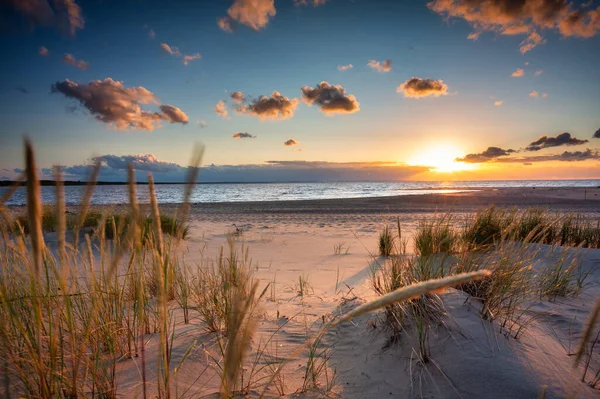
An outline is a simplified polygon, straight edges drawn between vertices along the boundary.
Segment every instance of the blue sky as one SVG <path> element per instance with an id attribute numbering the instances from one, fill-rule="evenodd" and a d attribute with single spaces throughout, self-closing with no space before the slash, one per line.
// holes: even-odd
<path id="1" fill-rule="evenodd" d="M 41 166 L 82 164 L 95 155 L 153 154 L 159 161 L 185 165 L 195 142 L 206 144 L 205 163 L 220 165 L 263 165 L 265 161 L 392 162 L 439 166 L 435 156 L 446 153 L 453 158 L 480 152 L 491 146 L 519 149 L 543 135 L 554 136 L 566 132 L 590 142 L 575 147 L 549 148 L 538 154 L 560 154 L 566 151 L 598 151 L 600 140 L 591 137 L 600 127 L 600 37 L 594 29 L 583 37 L 555 28 L 542 28 L 525 14 L 518 16 L 541 34 L 546 42 L 523 54 L 519 49 L 526 35 L 503 35 L 492 22 L 484 27 L 432 10 L 427 1 L 329 0 L 318 6 L 295 5 L 292 0 L 274 0 L 275 13 L 257 32 L 238 20 L 234 32 L 223 32 L 216 23 L 235 4 L 262 0 L 177 1 L 111 1 L 75 0 L 86 24 L 73 35 L 51 23 L 42 23 L 5 3 L 1 7 L 3 19 L 13 18 L 1 31 L 0 116 L 0 170 L 22 167 L 22 135 L 33 139 Z M 163 122 L 153 130 L 119 130 L 94 118 L 91 111 L 61 93 L 51 93 L 51 85 L 66 79 L 81 85 L 108 78 L 122 82 L 125 87 L 144 87 L 156 96 L 160 104 L 174 105 L 188 116 L 188 124 Z M 543 178 L 587 178 L 600 176 L 597 153 L 580 162 L 532 162 L 478 165 L 475 169 L 463 168 L 441 178 L 496 178 L 516 176 Z M 251 99 L 277 91 L 299 102 L 292 117 L 282 120 L 262 120 L 255 115 L 238 114 L 229 94 L 239 90 Z M 324 114 L 317 104 L 309 107 L 302 99 L 301 86 L 315 86 L 322 81 L 341 86 L 361 104 L 359 112 Z M 443 81 L 447 88 L 443 94 L 411 98 L 397 92 L 397 87 L 413 77 Z M 202 58 L 184 65 L 181 57 L 168 54 L 161 47 L 161 42 L 178 48 L 182 54 L 200 53 Z M 390 72 L 379 72 L 366 65 L 371 60 L 383 61 L 392 60 Z M 89 64 L 85 71 L 63 61 L 66 53 Z M 220 100 L 226 100 L 230 117 L 222 119 L 213 109 Z M 236 132 L 249 132 L 255 139 L 232 139 Z M 301 144 L 290 148 L 282 144 L 292 137 Z M 466 39 L 474 31 L 483 31 L 477 40 Z M 354 68 L 339 72 L 338 65 L 349 64 Z M 510 76 L 518 68 L 523 69 L 523 77 Z M 429 179 L 436 176 L 421 173 L 414 178 Z M 48 56 L 39 55 L 41 45 L 48 49 Z M 596 10 L 597 2 L 582 10 Z M 156 106 L 141 105 L 154 112 Z"/>

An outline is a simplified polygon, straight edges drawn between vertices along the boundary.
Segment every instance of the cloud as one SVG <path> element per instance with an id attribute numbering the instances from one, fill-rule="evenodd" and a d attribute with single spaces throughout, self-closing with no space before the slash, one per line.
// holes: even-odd
<path id="1" fill-rule="evenodd" d="M 341 71 L 345 71 L 353 68 L 353 64 L 349 64 L 347 65 L 338 65 L 338 70 Z"/>
<path id="2" fill-rule="evenodd" d="M 43 56 L 47 56 L 49 55 L 49 51 L 46 47 L 42 46 L 40 47 L 39 48 L 38 53 Z"/>
<path id="3" fill-rule="evenodd" d="M 18 91 L 23 94 L 29 94 L 29 89 L 28 91 L 25 87 L 21 86 L 19 86 L 14 88 L 16 89 L 14 90 Z"/>
<path id="4" fill-rule="evenodd" d="M 503 101 L 501 100 L 497 101 L 495 101 L 494 104 L 496 106 L 501 106 L 503 105 Z"/>
<path id="5" fill-rule="evenodd" d="M 595 138 L 600 139 L 600 129 L 599 129 L 593 134 L 592 138 Z"/>
<path id="6" fill-rule="evenodd" d="M 238 132 L 231 136 L 235 139 L 252 139 L 257 137 L 245 132 Z"/>
<path id="7" fill-rule="evenodd" d="M 232 22 L 236 21 L 251 28 L 256 31 L 258 31 L 266 26 L 271 18 L 276 15 L 276 10 L 274 4 L 274 0 L 235 0 L 231 7 L 227 10 L 228 16 L 217 20 L 219 27 L 223 30 L 230 32 L 232 31 Z"/>
<path id="8" fill-rule="evenodd" d="M 546 40 L 543 38 L 534 30 L 534 31 L 530 33 L 528 37 L 523 40 L 520 44 L 520 51 L 523 55 L 539 45 L 546 43 Z"/>
<path id="9" fill-rule="evenodd" d="M 548 96 L 548 94 L 547 93 L 543 93 L 542 96 L 542 98 L 547 98 Z"/>
<path id="10" fill-rule="evenodd" d="M 553 137 L 549 137 L 545 135 L 541 137 L 535 141 L 531 142 L 525 149 L 527 151 L 538 151 L 542 149 L 547 148 L 562 146 L 570 146 L 579 145 L 583 144 L 588 143 L 588 140 L 582 140 L 572 137 L 570 133 L 566 132 Z"/>
<path id="11" fill-rule="evenodd" d="M 178 123 L 187 124 L 189 120 L 188 116 L 180 109 L 177 107 L 169 105 L 162 105 L 159 107 L 162 112 L 165 120 L 171 123 Z"/>
<path id="12" fill-rule="evenodd" d="M 196 122 L 198 126 L 200 126 L 201 129 L 209 126 L 208 125 L 208 124 L 206 120 L 199 120 Z"/>
<path id="13" fill-rule="evenodd" d="M 456 158 L 456 162 L 475 163 L 481 163 L 486 162 L 497 159 L 497 158 L 507 156 L 508 156 L 516 151 L 509 149 L 506 150 L 498 147 L 488 147 L 484 152 L 478 153 L 468 154 L 462 158 Z"/>
<path id="14" fill-rule="evenodd" d="M 535 91 L 530 92 L 529 95 L 531 98 L 535 98 L 539 97 L 539 93 L 538 92 L 534 90 Z"/>
<path id="15" fill-rule="evenodd" d="M 482 32 L 480 31 L 476 31 L 478 32 L 473 32 L 468 35 L 467 38 L 467 39 L 472 40 L 478 40 L 478 39 Z"/>
<path id="16" fill-rule="evenodd" d="M 543 70 L 536 70 L 534 74 L 536 76 L 540 76 L 543 72 Z"/>
<path id="17" fill-rule="evenodd" d="M 300 143 L 292 138 L 284 142 L 284 146 L 295 146 L 300 144 Z"/>
<path id="18" fill-rule="evenodd" d="M 524 70 L 522 68 L 518 68 L 510 75 L 513 77 L 520 77 L 524 76 Z"/>
<path id="19" fill-rule="evenodd" d="M 529 156 L 514 158 L 505 158 L 496 160 L 497 162 L 508 163 L 524 163 L 547 162 L 551 161 L 570 162 L 579 162 L 589 160 L 600 160 L 600 152 L 587 149 L 584 151 L 576 151 L 572 152 L 566 151 L 562 153 L 558 154 L 535 156 Z"/>
<path id="20" fill-rule="evenodd" d="M 221 101 L 218 102 L 213 109 L 218 115 L 224 118 L 227 118 L 228 114 L 227 106 L 226 106 L 225 102 L 221 100 Z"/>
<path id="21" fill-rule="evenodd" d="M 318 161 L 314 162 L 302 161 L 284 161 L 270 160 L 260 164 L 232 165 L 209 165 L 201 167 L 199 178 L 199 182 L 279 182 L 283 181 L 292 182 L 321 181 L 392 181 L 407 180 L 416 175 L 428 172 L 429 168 L 425 166 L 410 166 L 402 163 L 386 162 L 332 162 Z M 135 170 L 135 177 L 137 181 L 147 181 L 148 172 L 152 173 L 156 182 L 183 182 L 187 180 L 188 167 L 174 163 L 162 161 L 152 154 L 134 155 L 116 155 L 108 154 L 91 160 L 102 159 L 99 180 L 104 181 L 126 181 L 128 164 L 133 163 Z M 66 180 L 85 180 L 89 174 L 90 165 L 79 165 L 63 166 Z M 51 176 L 52 171 L 48 168 L 41 171 Z M 144 186 L 139 190 L 146 190 Z"/>
<path id="22" fill-rule="evenodd" d="M 586 9 L 583 4 L 579 7 L 566 0 L 433 0 L 428 3 L 428 7 L 434 11 L 448 18 L 460 18 L 465 20 L 478 31 L 489 31 L 504 35 L 527 35 L 526 39 L 520 44 L 520 49 L 523 54 L 546 41 L 536 31 L 545 29 L 558 31 L 564 38 L 572 36 L 586 38 L 594 36 L 600 31 L 600 6 L 594 9 Z"/>
<path id="23" fill-rule="evenodd" d="M 257 116 L 262 120 L 266 119 L 283 120 L 292 117 L 299 102 L 296 98 L 290 100 L 288 97 L 282 96 L 279 92 L 275 91 L 268 97 L 263 95 L 258 98 L 251 101 L 246 105 L 242 105 L 238 106 L 237 111 L 244 114 Z"/>
<path id="24" fill-rule="evenodd" d="M 326 0 L 294 0 L 294 5 L 297 6 L 305 6 L 312 5 L 313 7 L 317 7 L 321 5 L 323 5 L 328 1 Z"/>
<path id="25" fill-rule="evenodd" d="M 103 80 L 95 80 L 85 84 L 80 84 L 67 80 L 55 83 L 51 88 L 52 93 L 61 93 L 68 98 L 75 100 L 95 117 L 98 121 L 112 125 L 121 130 L 131 129 L 136 130 L 146 130 L 150 131 L 159 126 L 161 121 L 166 121 L 170 123 L 187 123 L 188 117 L 179 108 L 169 105 L 163 105 L 159 107 L 161 112 L 150 112 L 142 109 L 140 105 L 145 104 L 159 105 L 157 98 L 153 93 L 142 86 L 126 88 L 122 82 L 107 78 Z"/>
<path id="26" fill-rule="evenodd" d="M 167 53 L 176 57 L 182 57 L 182 62 L 186 67 L 192 61 L 197 60 L 202 58 L 200 54 L 199 53 L 191 54 L 193 55 L 182 54 L 178 47 L 171 46 L 166 43 L 161 43 L 160 45 L 163 50 Z"/>
<path id="27" fill-rule="evenodd" d="M 84 28 L 84 18 L 83 20 L 81 9 L 74 0 L 10 0 L 2 2 L 22 15 L 30 24 L 56 28 L 74 37 L 76 30 Z"/>
<path id="28" fill-rule="evenodd" d="M 399 85 L 396 91 L 404 94 L 404 97 L 411 98 L 417 98 L 431 96 L 438 97 L 442 95 L 447 95 L 448 86 L 441 80 L 423 79 L 416 77 L 414 77 Z"/>
<path id="29" fill-rule="evenodd" d="M 166 52 L 171 55 L 178 56 L 178 57 L 182 55 L 180 51 L 177 47 L 171 46 L 166 43 L 161 43 L 160 45 L 162 49 Z"/>
<path id="30" fill-rule="evenodd" d="M 370 60 L 368 64 L 367 65 L 373 69 L 379 72 L 390 72 L 392 69 L 392 62 L 389 58 L 385 61 L 381 62 L 374 60 Z"/>
<path id="31" fill-rule="evenodd" d="M 231 94 L 231 99 L 232 97 L 233 101 L 239 104 L 244 103 L 246 99 L 243 93 L 239 91 L 235 91 Z"/>
<path id="32" fill-rule="evenodd" d="M 182 61 L 185 66 L 187 66 L 191 61 L 201 59 L 201 55 L 198 53 L 196 53 L 192 55 L 184 55 L 183 57 L 183 61 Z"/>
<path id="33" fill-rule="evenodd" d="M 232 33 L 233 31 L 233 27 L 231 18 L 227 17 L 217 18 L 217 24 L 221 30 L 226 31 L 224 32 Z"/>
<path id="34" fill-rule="evenodd" d="M 82 60 L 78 60 L 74 58 L 71 54 L 67 53 L 66 53 L 63 58 L 63 62 L 75 66 L 75 67 L 85 71 L 86 70 L 88 69 L 89 65 L 88 63 Z"/>
<path id="35" fill-rule="evenodd" d="M 360 111 L 360 105 L 353 94 L 346 95 L 346 89 L 339 85 L 332 85 L 325 81 L 323 81 L 314 88 L 309 86 L 305 86 L 301 88 L 303 100 L 311 106 L 315 104 L 322 110 L 320 111 L 326 114 L 345 113 L 354 113 Z"/>
<path id="36" fill-rule="evenodd" d="M 154 30 L 152 29 L 151 28 L 148 32 L 148 36 L 152 39 L 154 39 L 156 36 L 156 34 Z"/>

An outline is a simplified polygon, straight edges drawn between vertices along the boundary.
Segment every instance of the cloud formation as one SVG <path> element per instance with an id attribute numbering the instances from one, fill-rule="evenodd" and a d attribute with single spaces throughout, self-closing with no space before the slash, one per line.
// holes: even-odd
<path id="1" fill-rule="evenodd" d="M 441 80 L 425 79 L 414 77 L 398 86 L 396 92 L 404 94 L 404 97 L 411 98 L 418 98 L 430 96 L 438 97 L 442 95 L 447 95 L 448 86 Z"/>
<path id="2" fill-rule="evenodd" d="M 584 151 L 576 151 L 572 152 L 568 151 L 559 154 L 555 154 L 536 156 L 530 156 L 510 158 L 503 158 L 496 160 L 497 162 L 508 163 L 524 163 L 547 162 L 551 161 L 570 162 L 579 162 L 589 160 L 596 160 L 600 159 L 600 155 L 598 151 L 594 151 L 587 149 Z"/>
<path id="3" fill-rule="evenodd" d="M 160 45 L 162 49 L 166 52 L 171 55 L 177 56 L 181 56 L 182 55 L 180 51 L 177 47 L 171 46 L 166 43 L 161 43 Z"/>
<path id="4" fill-rule="evenodd" d="M 187 66 L 191 61 L 201 59 L 201 55 L 198 53 L 194 53 L 196 54 L 188 55 L 184 55 L 183 57 L 183 61 L 182 61 L 185 66 Z"/>
<path id="5" fill-rule="evenodd" d="M 300 143 L 292 138 L 284 142 L 284 146 L 295 146 L 300 144 Z"/>
<path id="6" fill-rule="evenodd" d="M 223 118 L 227 118 L 228 114 L 227 106 L 226 106 L 225 102 L 221 100 L 221 101 L 218 102 L 213 109 L 217 114 Z"/>
<path id="7" fill-rule="evenodd" d="M 227 10 L 228 16 L 217 20 L 219 26 L 223 31 L 232 32 L 232 22 L 236 21 L 251 28 L 256 31 L 258 31 L 266 26 L 271 18 L 276 15 L 276 10 L 274 4 L 274 0 L 235 0 L 231 7 Z"/>
<path id="8" fill-rule="evenodd" d="M 501 106 L 503 105 L 503 101 L 501 100 L 497 101 L 495 101 L 494 104 L 496 106 Z"/>
<path id="9" fill-rule="evenodd" d="M 530 92 L 529 95 L 531 98 L 535 98 L 539 97 L 539 93 L 538 92 L 534 90 L 535 91 Z"/>
<path id="10" fill-rule="evenodd" d="M 63 62 L 85 71 L 89 68 L 89 64 L 86 62 L 82 60 L 78 60 L 74 58 L 71 54 L 67 53 L 66 53 L 63 58 Z"/>
<path id="11" fill-rule="evenodd" d="M 392 60 L 388 59 L 382 62 L 374 60 L 370 60 L 368 64 L 367 65 L 373 69 L 379 72 L 390 72 L 392 69 Z"/>
<path id="12" fill-rule="evenodd" d="M 146 130 L 150 131 L 159 126 L 161 121 L 186 124 L 188 120 L 187 115 L 177 107 L 165 104 L 159 107 L 160 112 L 150 112 L 142 109 L 140 105 L 145 104 L 159 105 L 157 98 L 152 92 L 141 86 L 126 88 L 122 82 L 107 78 L 103 80 L 95 80 L 85 84 L 79 84 L 68 80 L 56 82 L 51 88 L 52 93 L 61 93 L 68 98 L 75 100 L 89 112 L 98 121 L 112 125 L 121 130 L 131 129 L 136 130 Z"/>
<path id="13" fill-rule="evenodd" d="M 238 106 L 237 111 L 244 114 L 257 116 L 262 120 L 266 119 L 283 120 L 292 117 L 299 102 L 297 98 L 290 99 L 275 91 L 268 97 L 263 95 L 253 100 L 246 104 Z"/>
<path id="14" fill-rule="evenodd" d="M 520 51 L 523 55 L 539 45 L 546 43 L 546 39 L 542 38 L 535 30 L 528 35 L 520 44 Z"/>
<path id="15" fill-rule="evenodd" d="M 252 139 L 257 137 L 246 132 L 236 132 L 232 137 L 232 138 L 237 139 Z"/>
<path id="16" fill-rule="evenodd" d="M 309 86 L 305 86 L 301 88 L 303 101 L 312 106 L 316 104 L 324 114 L 347 113 L 354 113 L 360 111 L 360 105 L 355 96 L 351 94 L 346 95 L 346 89 L 339 85 L 332 85 L 325 81 L 323 81 L 314 88 Z"/>
<path id="17" fill-rule="evenodd" d="M 545 29 L 558 31 L 563 37 L 577 37 L 588 38 L 596 35 L 600 30 L 600 6 L 586 8 L 586 4 L 576 5 L 565 0 L 433 0 L 428 3 L 428 7 L 434 11 L 448 18 L 460 18 L 465 20 L 478 32 L 489 31 L 505 35 L 527 35 L 526 39 L 520 44 L 520 50 L 524 54 L 545 41 L 537 31 Z"/>
<path id="18" fill-rule="evenodd" d="M 540 76 L 543 72 L 543 70 L 536 70 L 534 74 L 536 76 Z"/>
<path id="19" fill-rule="evenodd" d="M 162 105 L 159 107 L 162 112 L 164 119 L 170 123 L 178 123 L 187 124 L 189 120 L 188 116 L 180 109 L 171 105 Z"/>
<path id="20" fill-rule="evenodd" d="M 600 139 L 600 129 L 599 129 L 593 134 L 592 138 L 595 138 Z"/>
<path id="21" fill-rule="evenodd" d="M 42 46 L 40 46 L 38 51 L 39 55 L 46 56 L 50 55 L 49 54 L 49 50 L 46 47 Z"/>
<path id="22" fill-rule="evenodd" d="M 338 70 L 341 71 L 345 71 L 353 68 L 353 64 L 349 64 L 347 65 L 338 65 Z"/>
<path id="23" fill-rule="evenodd" d="M 518 68 L 510 75 L 513 77 L 520 77 L 524 76 L 524 70 L 522 68 Z"/>
<path id="24" fill-rule="evenodd" d="M 233 165 L 209 165 L 201 167 L 199 178 L 200 182 L 277 182 L 286 181 L 291 182 L 314 181 L 388 181 L 406 180 L 416 175 L 428 172 L 429 168 L 424 166 L 409 166 L 405 164 L 392 162 L 332 162 L 318 161 L 314 162 L 302 161 L 281 161 L 274 160 L 259 164 Z M 116 155 L 108 154 L 91 160 L 101 159 L 101 166 L 99 180 L 104 181 L 127 181 L 127 174 L 128 164 L 132 163 L 135 169 L 135 180 L 142 182 L 147 181 L 148 172 L 152 173 L 156 182 L 183 182 L 187 180 L 188 167 L 174 163 L 162 161 L 152 154 L 128 155 Z M 64 177 L 68 180 L 84 180 L 89 176 L 90 165 L 79 165 L 63 166 Z M 41 172 L 48 176 L 52 176 L 52 170 L 44 168 Z"/>
<path id="25" fill-rule="evenodd" d="M 19 13 L 32 24 L 56 28 L 74 37 L 76 30 L 84 29 L 84 18 L 83 20 L 81 9 L 74 0 L 10 0 L 2 2 Z"/>
<path id="26" fill-rule="evenodd" d="M 235 102 L 239 104 L 244 103 L 246 99 L 243 93 L 239 91 L 234 91 L 233 93 L 232 91 L 231 97 L 233 100 Z"/>
<path id="27" fill-rule="evenodd" d="M 490 161 L 495 160 L 500 157 L 508 156 L 516 151 L 508 148 L 507 150 L 501 148 L 491 146 L 493 147 L 488 147 L 484 152 L 478 153 L 468 154 L 462 158 L 456 158 L 456 162 L 473 163 L 481 163 Z"/>
<path id="28" fill-rule="evenodd" d="M 579 145 L 583 144 L 588 143 L 588 140 L 582 140 L 572 137 L 570 133 L 566 132 L 553 137 L 542 136 L 537 140 L 530 143 L 525 149 L 527 151 L 538 151 L 542 149 L 547 148 L 562 146 L 570 146 Z"/>
<path id="29" fill-rule="evenodd" d="M 226 31 L 224 32 L 232 33 L 233 31 L 233 27 L 231 18 L 227 17 L 217 18 L 217 24 L 221 30 Z"/>

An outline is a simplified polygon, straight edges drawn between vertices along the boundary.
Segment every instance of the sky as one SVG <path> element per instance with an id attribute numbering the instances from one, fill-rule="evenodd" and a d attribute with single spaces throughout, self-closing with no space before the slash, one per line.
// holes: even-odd
<path id="1" fill-rule="evenodd" d="M 127 163 L 133 163 L 141 180 L 151 171 L 157 181 L 183 181 L 195 144 L 205 145 L 201 181 L 421 180 L 572 179 L 600 178 L 600 1 L 545 0 L 435 0 L 431 1 L 323 0 L 0 0 L 0 179 L 17 179 L 23 166 L 23 137 L 33 140 L 41 175 L 51 178 L 53 165 L 62 165 L 66 179 L 86 180 L 89 164 L 97 160 L 102 163 L 101 180 L 126 180 Z"/>

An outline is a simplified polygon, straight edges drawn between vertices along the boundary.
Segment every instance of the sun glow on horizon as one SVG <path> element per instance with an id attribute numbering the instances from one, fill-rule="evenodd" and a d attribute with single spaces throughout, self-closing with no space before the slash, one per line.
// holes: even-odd
<path id="1" fill-rule="evenodd" d="M 408 163 L 412 165 L 430 166 L 432 172 L 445 173 L 449 173 L 476 169 L 476 165 L 462 162 L 456 162 L 455 159 L 462 156 L 464 153 L 452 145 L 444 144 L 429 147 L 415 154 Z"/>

